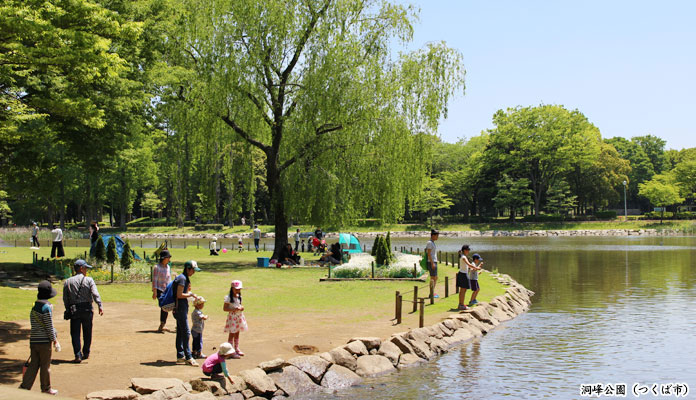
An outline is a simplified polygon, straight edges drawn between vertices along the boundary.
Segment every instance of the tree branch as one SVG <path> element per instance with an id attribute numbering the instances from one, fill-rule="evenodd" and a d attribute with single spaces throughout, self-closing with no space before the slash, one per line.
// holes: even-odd
<path id="1" fill-rule="evenodd" d="M 294 163 L 298 160 L 304 158 L 306 154 L 313 150 L 317 146 L 321 143 L 318 139 L 323 135 L 339 131 L 343 129 L 343 125 L 341 124 L 336 125 L 328 124 L 324 124 L 316 129 L 316 134 L 313 140 L 305 143 L 305 145 L 300 149 L 296 155 L 287 160 L 279 167 L 279 171 L 283 171 Z"/>
<path id="2" fill-rule="evenodd" d="M 266 153 L 271 149 L 258 140 L 252 138 L 244 129 L 237 125 L 235 121 L 231 119 L 228 112 L 228 114 L 224 116 L 220 114 L 220 118 L 238 134 L 245 140 L 252 145 L 260 149 Z"/>

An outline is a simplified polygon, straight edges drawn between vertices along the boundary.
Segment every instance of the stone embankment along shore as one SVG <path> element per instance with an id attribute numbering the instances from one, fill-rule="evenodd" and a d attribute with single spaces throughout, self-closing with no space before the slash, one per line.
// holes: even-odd
<path id="1" fill-rule="evenodd" d="M 667 236 L 684 235 L 683 231 L 671 229 L 614 229 L 592 230 L 520 230 L 508 231 L 498 230 L 476 231 L 440 231 L 440 238 L 497 237 L 559 237 L 582 236 Z M 122 233 L 121 237 L 135 240 L 146 239 L 204 239 L 208 240 L 214 237 L 221 239 L 251 238 L 252 233 L 222 233 L 218 234 L 208 233 L 177 234 L 155 233 L 139 234 L 135 233 Z M 390 233 L 392 238 L 427 238 L 431 234 L 427 231 L 398 231 Z M 354 233 L 358 238 L 373 238 L 378 235 L 386 235 L 386 232 L 358 232 Z M 325 233 L 325 237 L 329 239 L 338 237 L 338 233 Z M 275 238 L 275 233 L 263 233 L 262 238 Z M 289 232 L 288 237 L 292 238 L 293 232 Z"/>
<path id="2" fill-rule="evenodd" d="M 501 323 L 527 311 L 534 293 L 504 274 L 494 274 L 497 280 L 507 286 L 505 294 L 496 297 L 489 303 L 481 303 L 469 311 L 450 315 L 441 322 L 434 325 L 394 334 L 385 340 L 375 337 L 356 337 L 344 345 L 327 352 L 311 355 L 298 356 L 287 360 L 277 359 L 259 364 L 256 368 L 242 371 L 232 377 L 234 386 L 224 380 L 196 379 L 186 382 L 173 378 L 132 378 L 130 388 L 123 390 L 107 390 L 90 393 L 85 397 L 89 400 L 210 400 L 281 399 L 303 393 L 318 391 L 335 391 L 358 384 L 365 378 L 391 373 L 426 362 L 454 347 L 459 346 L 485 334 Z"/>

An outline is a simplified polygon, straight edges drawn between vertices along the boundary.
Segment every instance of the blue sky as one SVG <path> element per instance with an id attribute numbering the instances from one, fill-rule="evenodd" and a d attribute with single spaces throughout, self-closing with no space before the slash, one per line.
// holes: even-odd
<path id="1" fill-rule="evenodd" d="M 414 39 L 408 48 L 419 48 L 429 41 L 443 41 L 462 52 L 466 69 L 466 94 L 451 101 L 449 118 L 442 123 L 439 133 L 445 141 L 453 142 L 461 138 L 469 138 L 492 126 L 491 117 L 496 110 L 520 105 L 561 104 L 570 109 L 577 109 L 599 128 L 604 138 L 618 136 L 629 137 L 650 134 L 666 139 L 666 149 L 696 148 L 696 130 L 693 123 L 696 109 L 696 1 L 533 1 L 405 0 L 400 2 L 420 7 L 419 21 L 415 23 Z"/>

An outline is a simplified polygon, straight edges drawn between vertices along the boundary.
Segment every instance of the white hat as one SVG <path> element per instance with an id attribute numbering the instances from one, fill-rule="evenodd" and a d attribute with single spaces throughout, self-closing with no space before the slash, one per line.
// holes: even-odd
<path id="1" fill-rule="evenodd" d="M 243 289 L 242 281 L 238 280 L 234 280 L 231 282 L 231 286 L 236 289 Z"/>
<path id="2" fill-rule="evenodd" d="M 213 236 L 212 239 L 212 241 L 217 241 L 217 237 Z"/>
<path id="3" fill-rule="evenodd" d="M 230 355 L 235 353 L 235 351 L 230 343 L 226 342 L 221 344 L 218 353 L 223 356 L 225 356 Z"/>

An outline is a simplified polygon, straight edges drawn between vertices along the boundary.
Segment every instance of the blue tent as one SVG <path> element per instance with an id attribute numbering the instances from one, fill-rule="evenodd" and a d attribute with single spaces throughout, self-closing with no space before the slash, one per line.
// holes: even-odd
<path id="1" fill-rule="evenodd" d="M 102 235 L 102 239 L 104 243 L 105 248 L 108 247 L 108 243 L 111 237 L 113 236 L 115 240 L 117 254 L 118 254 L 119 259 L 122 257 L 123 249 L 125 245 L 125 242 L 121 239 L 119 235 Z M 136 260 L 141 260 L 141 259 L 131 248 L 131 252 L 133 256 Z"/>
<path id="2" fill-rule="evenodd" d="M 343 251 L 347 251 L 349 253 L 358 253 L 362 252 L 362 248 L 360 243 L 358 239 L 354 235 L 346 233 L 339 233 L 339 242 Z"/>

